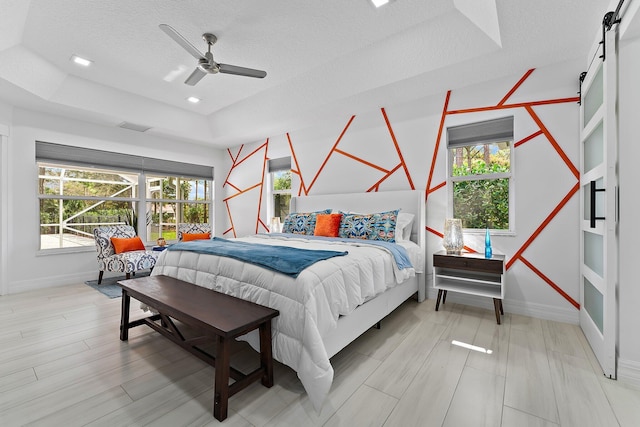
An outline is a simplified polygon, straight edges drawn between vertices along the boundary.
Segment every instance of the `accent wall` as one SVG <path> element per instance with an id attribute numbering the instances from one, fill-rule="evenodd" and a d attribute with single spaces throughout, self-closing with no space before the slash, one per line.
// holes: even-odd
<path id="1" fill-rule="evenodd" d="M 584 67 L 581 58 L 545 68 L 524 70 L 511 76 L 479 85 L 457 88 L 402 104 L 374 105 L 368 111 L 354 111 L 351 115 L 323 121 L 310 128 L 292 131 L 279 135 L 265 135 L 264 141 L 228 148 L 227 153 L 227 176 L 223 184 L 223 200 L 226 219 L 222 234 L 226 237 L 241 236 L 268 231 L 267 159 L 291 156 L 293 194 L 302 195 L 419 189 L 426 191 L 428 253 L 426 271 L 431 272 L 431 255 L 441 249 L 443 224 L 448 215 L 446 127 L 506 116 L 514 116 L 514 157 L 512 169 L 515 182 L 515 225 L 513 233 L 496 233 L 492 238 L 494 253 L 504 253 L 507 258 L 505 310 L 537 317 L 577 323 L 579 303 L 579 234 L 578 230 L 579 136 L 578 76 Z M 484 233 L 464 233 L 465 245 L 469 250 L 482 251 L 484 247 Z M 451 294 L 448 300 L 491 308 L 491 300 Z M 434 290 L 429 288 L 429 297 L 433 298 Z"/>

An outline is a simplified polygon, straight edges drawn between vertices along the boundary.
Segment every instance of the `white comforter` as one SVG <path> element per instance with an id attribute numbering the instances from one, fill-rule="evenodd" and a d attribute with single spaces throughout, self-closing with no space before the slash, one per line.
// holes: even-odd
<path id="1" fill-rule="evenodd" d="M 246 242 L 325 250 L 346 250 L 350 254 L 318 262 L 302 271 L 296 279 L 255 265 L 224 257 L 185 251 L 165 251 L 160 255 L 152 274 L 169 276 L 280 310 L 280 315 L 273 320 L 273 355 L 275 359 L 293 368 L 297 373 L 315 408 L 319 410 L 330 389 L 333 377 L 333 371 L 322 340 L 335 329 L 339 316 L 348 314 L 367 300 L 414 275 L 414 269 L 398 270 L 391 254 L 379 247 L 362 245 L 363 242 L 343 243 L 307 240 L 303 238 L 289 238 L 266 235 L 258 235 L 239 239 Z M 257 334 L 249 334 L 243 338 L 255 348 L 260 349 Z"/>

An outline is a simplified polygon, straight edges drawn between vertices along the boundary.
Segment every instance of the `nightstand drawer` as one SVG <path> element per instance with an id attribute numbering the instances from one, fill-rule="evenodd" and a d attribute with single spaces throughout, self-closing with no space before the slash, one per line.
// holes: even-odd
<path id="1" fill-rule="evenodd" d="M 503 274 L 504 256 L 497 255 L 490 259 L 487 259 L 482 256 L 475 256 L 467 254 L 461 256 L 440 254 L 433 254 L 433 266 L 438 267 L 473 271 L 498 274 Z"/>

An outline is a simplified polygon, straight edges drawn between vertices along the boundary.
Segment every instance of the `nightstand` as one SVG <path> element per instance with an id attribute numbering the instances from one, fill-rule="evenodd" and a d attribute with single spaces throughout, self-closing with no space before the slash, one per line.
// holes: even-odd
<path id="1" fill-rule="evenodd" d="M 438 290 L 437 300 L 435 310 L 438 311 L 441 299 L 445 304 L 447 292 L 450 291 L 493 298 L 497 323 L 501 324 L 501 316 L 504 312 L 502 302 L 504 295 L 504 265 L 505 255 L 495 254 L 490 258 L 485 258 L 483 254 L 475 253 L 463 253 L 459 255 L 447 254 L 443 251 L 433 254 L 433 287 Z"/>

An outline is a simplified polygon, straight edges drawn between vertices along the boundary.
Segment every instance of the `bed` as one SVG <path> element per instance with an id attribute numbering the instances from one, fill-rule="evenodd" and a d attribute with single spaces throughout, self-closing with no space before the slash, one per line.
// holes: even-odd
<path id="1" fill-rule="evenodd" d="M 420 303 L 426 296 L 424 266 L 425 248 L 425 216 L 424 191 L 395 191 L 391 192 L 322 195 L 291 198 L 291 212 L 314 212 L 330 209 L 336 211 L 365 213 L 382 212 L 396 209 L 414 215 L 410 233 L 410 242 L 397 242 L 411 250 L 410 258 L 415 268 L 398 272 L 396 264 L 384 248 L 373 247 L 355 238 L 345 242 L 294 235 L 259 235 L 238 239 L 242 242 L 350 252 L 345 256 L 340 256 L 315 263 L 293 278 L 237 259 L 183 250 L 166 250 L 160 255 L 152 274 L 169 276 L 277 309 L 282 313 L 273 323 L 273 357 L 296 371 L 314 407 L 319 411 L 329 391 L 333 378 L 333 371 L 329 359 L 415 294 Z M 259 348 L 258 335 L 250 333 L 241 338 L 255 348 Z"/>

